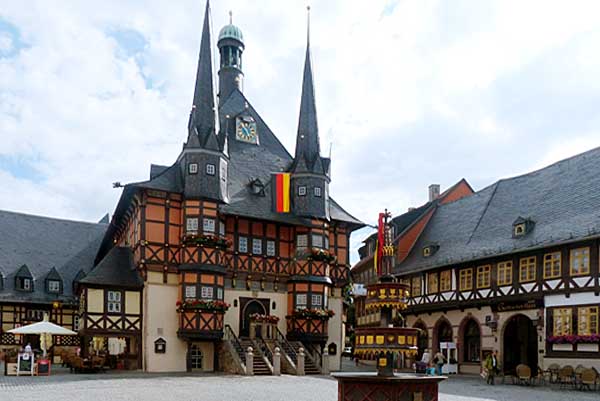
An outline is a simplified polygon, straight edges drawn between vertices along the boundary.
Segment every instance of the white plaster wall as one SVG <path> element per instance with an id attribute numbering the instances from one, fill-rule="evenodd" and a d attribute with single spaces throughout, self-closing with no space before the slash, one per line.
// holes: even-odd
<path id="1" fill-rule="evenodd" d="M 333 310 L 335 314 L 328 322 L 328 340 L 326 346 L 332 343 L 336 343 L 337 355 L 329 357 L 329 367 L 330 371 L 336 371 L 341 370 L 341 356 L 344 346 L 344 326 L 342 321 L 343 313 L 343 305 L 342 298 L 338 296 L 340 292 L 337 288 L 329 298 L 329 309 Z M 332 296 L 334 292 L 335 296 Z"/>
<path id="2" fill-rule="evenodd" d="M 176 310 L 176 303 L 178 299 L 178 285 L 151 283 L 147 282 L 144 291 L 144 331 L 143 335 L 144 345 L 144 369 L 149 372 L 186 372 L 186 362 L 187 344 L 176 336 L 179 327 L 178 314 Z M 161 336 L 167 342 L 165 354 L 154 354 L 154 341 Z M 162 329 L 162 336 L 158 332 L 158 328 Z M 210 360 L 212 365 L 212 356 Z"/>
<path id="3" fill-rule="evenodd" d="M 241 309 L 240 298 L 256 298 L 269 299 L 270 314 L 279 317 L 278 327 L 281 332 L 285 334 L 287 329 L 285 316 L 287 315 L 287 293 L 260 291 L 252 291 L 232 289 L 225 289 L 224 301 L 231 305 L 229 309 L 225 314 L 224 320 L 224 324 L 231 326 L 232 329 L 236 335 L 239 335 L 239 326 Z M 276 302 L 276 309 L 272 310 L 272 303 Z M 234 306 L 234 301 L 237 300 L 237 307 Z"/>
<path id="4" fill-rule="evenodd" d="M 573 293 L 567 298 L 564 294 L 545 296 L 544 301 L 546 308 L 550 307 L 571 306 L 589 304 L 600 303 L 600 296 L 596 296 L 593 292 L 584 292 L 580 293 Z"/>

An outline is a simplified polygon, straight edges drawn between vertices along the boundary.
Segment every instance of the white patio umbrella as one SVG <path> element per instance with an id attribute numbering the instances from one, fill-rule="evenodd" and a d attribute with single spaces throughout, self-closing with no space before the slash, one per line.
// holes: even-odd
<path id="1" fill-rule="evenodd" d="M 61 326 L 55 324 L 48 321 L 48 316 L 46 313 L 43 321 L 20 327 L 14 329 L 8 330 L 9 333 L 22 335 L 25 334 L 35 334 L 43 336 L 46 335 L 76 335 L 77 333 L 71 330 L 65 328 Z M 42 348 L 44 357 L 46 356 L 46 341 L 41 341 Z"/>

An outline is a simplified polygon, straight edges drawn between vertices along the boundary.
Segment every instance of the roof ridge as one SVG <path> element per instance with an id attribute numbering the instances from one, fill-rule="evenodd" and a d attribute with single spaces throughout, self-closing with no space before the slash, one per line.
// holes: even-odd
<path id="1" fill-rule="evenodd" d="M 595 152 L 600 152 L 600 146 L 599 146 L 571 156 L 557 161 L 545 166 L 529 172 L 509 177 L 506 177 L 498 180 L 497 183 L 501 181 L 507 181 L 516 179 L 536 174 L 544 170 L 552 168 L 557 166 L 561 164 L 566 164 L 574 159 L 581 158 L 585 158 L 589 154 Z"/>
<path id="2" fill-rule="evenodd" d="M 492 201 L 501 181 L 503 181 L 504 180 L 500 180 L 493 184 L 494 186 L 492 193 L 491 193 L 489 198 L 474 228 L 469 236 L 469 239 L 466 241 L 468 245 L 471 241 L 480 224 L 488 209 Z"/>
<path id="3" fill-rule="evenodd" d="M 3 213 L 31 217 L 48 220 L 73 223 L 81 224 L 85 224 L 99 226 L 106 226 L 109 224 L 104 223 L 84 221 L 80 220 L 76 220 L 63 218 L 47 216 L 33 214 L 29 213 L 13 211 L 9 210 L 0 210 L 0 214 Z"/>

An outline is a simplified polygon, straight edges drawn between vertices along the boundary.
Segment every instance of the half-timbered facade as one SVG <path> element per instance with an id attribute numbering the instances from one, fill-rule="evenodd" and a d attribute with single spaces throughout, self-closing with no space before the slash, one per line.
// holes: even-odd
<path id="1" fill-rule="evenodd" d="M 480 191 L 452 202 L 438 206 L 405 259 L 397 261 L 395 273 L 411 284 L 411 294 L 405 315 L 407 325 L 423 329 L 424 338 L 420 346 L 436 352 L 441 342 L 457 343 L 457 360 L 460 371 L 478 373 L 486 353 L 499 350 L 503 370 L 511 373 L 520 362 L 528 365 L 533 369 L 546 368 L 552 363 L 600 367 L 598 311 L 600 307 L 599 269 L 600 223 L 598 216 L 600 179 L 600 149 L 595 149 L 531 173 L 500 181 Z"/>
<path id="2" fill-rule="evenodd" d="M 141 319 L 144 369 L 151 371 L 217 370 L 224 350 L 222 340 L 225 332 L 237 339 L 250 336 L 252 315 L 270 315 L 279 319 L 277 327 L 282 337 L 292 342 L 301 342 L 317 355 L 323 346 L 333 344 L 340 350 L 343 345 L 343 317 L 342 287 L 348 283 L 350 233 L 363 225 L 339 206 L 329 195 L 330 159 L 321 156 L 317 124 L 310 49 L 306 50 L 299 123 L 294 157 L 290 155 L 241 91 L 243 39 L 240 29 L 230 23 L 220 31 L 217 43 L 220 56 L 218 97 L 214 100 L 209 21 L 207 4 L 187 140 L 175 163 L 170 166 L 151 165 L 149 181 L 125 185 L 96 261 L 100 265 L 117 248 L 129 250 L 133 267 L 143 281 Z M 110 315 L 95 314 L 108 325 Z M 164 344 L 159 353 L 149 344 Z M 81 294 L 89 293 L 92 287 L 88 285 Z M 334 358 L 332 368 L 339 364 L 339 358 Z"/>

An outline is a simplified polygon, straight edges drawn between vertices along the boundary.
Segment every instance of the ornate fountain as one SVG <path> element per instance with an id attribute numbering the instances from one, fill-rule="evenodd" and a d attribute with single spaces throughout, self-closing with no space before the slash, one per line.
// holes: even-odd
<path id="1" fill-rule="evenodd" d="M 364 360 L 376 360 L 377 372 L 351 373 L 334 373 L 333 375 L 338 381 L 338 401 L 365 401 L 369 400 L 394 401 L 438 401 L 438 383 L 446 377 L 394 373 L 394 367 L 406 357 L 414 356 L 417 352 L 418 328 L 396 327 L 395 322 L 401 321 L 399 312 L 406 308 L 406 299 L 409 295 L 409 285 L 399 282 L 392 274 L 395 248 L 392 244 L 391 228 L 388 221 L 391 216 L 387 211 L 380 213 L 379 218 L 377 249 L 374 259 L 379 282 L 367 286 L 367 296 L 364 309 L 369 312 L 379 312 L 381 316 L 380 327 L 360 327 L 355 330 L 355 357 Z"/>

